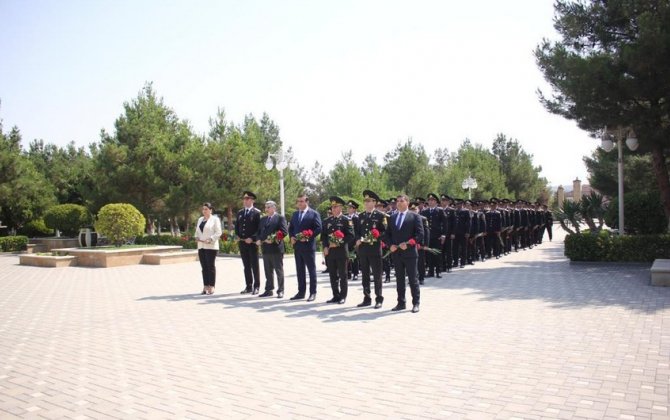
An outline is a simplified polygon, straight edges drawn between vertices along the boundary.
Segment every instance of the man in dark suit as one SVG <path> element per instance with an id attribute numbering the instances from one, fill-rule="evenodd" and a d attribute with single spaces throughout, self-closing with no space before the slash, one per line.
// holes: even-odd
<path id="1" fill-rule="evenodd" d="M 344 200 L 336 196 L 331 196 L 330 199 L 332 215 L 323 222 L 323 231 L 321 237 L 324 255 L 328 269 L 333 296 L 327 303 L 333 303 L 344 304 L 348 293 L 347 264 L 349 256 L 349 249 L 353 244 L 355 240 L 354 227 L 353 221 L 342 213 L 342 208 L 345 204 Z"/>
<path id="2" fill-rule="evenodd" d="M 322 225 L 319 213 L 309 207 L 309 201 L 307 196 L 303 194 L 297 198 L 297 206 L 298 210 L 293 213 L 289 226 L 289 234 L 294 250 L 298 283 L 298 293 L 290 299 L 295 300 L 304 299 L 306 292 L 306 269 L 308 273 L 310 281 L 310 293 L 307 301 L 315 301 L 317 290 L 317 278 L 315 262 L 316 243 L 315 238 L 321 233 Z M 311 236 L 307 237 L 303 233 L 308 230 L 311 231 Z"/>
<path id="3" fill-rule="evenodd" d="M 239 240 L 239 244 L 240 254 L 243 262 L 246 287 L 240 294 L 258 294 L 260 286 L 260 280 L 257 238 L 257 234 L 260 222 L 261 212 L 254 207 L 255 193 L 248 191 L 243 191 L 243 208 L 237 214 L 235 228 L 235 232 Z"/>
<path id="4" fill-rule="evenodd" d="M 284 284 L 283 257 L 285 250 L 284 242 L 283 238 L 288 236 L 288 229 L 286 219 L 280 214 L 276 213 L 276 203 L 268 200 L 265 204 L 266 215 L 262 217 L 259 226 L 257 245 L 260 245 L 262 250 L 264 270 L 266 279 L 265 292 L 258 297 L 269 297 L 273 295 L 274 287 L 274 274 L 276 271 L 278 285 L 277 294 L 277 298 L 282 298 L 284 294 Z"/>
<path id="5" fill-rule="evenodd" d="M 385 235 L 386 241 L 390 246 L 395 268 L 398 299 L 398 303 L 392 310 L 397 311 L 406 309 L 405 290 L 406 292 L 405 275 L 409 278 L 413 306 L 412 313 L 419 312 L 420 296 L 419 286 L 417 278 L 417 265 L 418 255 L 416 244 L 423 244 L 424 236 L 422 221 L 418 214 L 408 211 L 409 201 L 407 195 L 399 195 L 396 199 L 397 212 L 392 215 Z"/>

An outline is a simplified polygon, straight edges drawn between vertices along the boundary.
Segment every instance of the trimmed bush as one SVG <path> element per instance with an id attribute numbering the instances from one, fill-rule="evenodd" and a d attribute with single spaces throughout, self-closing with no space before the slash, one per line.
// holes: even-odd
<path id="1" fill-rule="evenodd" d="M 31 221 L 27 223 L 18 230 L 20 235 L 24 235 L 30 237 L 46 237 L 54 235 L 54 230 L 47 227 L 45 223 L 43 218 L 39 218 Z"/>
<path id="2" fill-rule="evenodd" d="M 624 194 L 624 215 L 625 229 L 627 233 L 638 234 L 660 234 L 665 233 L 668 226 L 668 221 L 665 215 L 658 193 L 650 193 L 633 192 Z M 610 203 L 604 218 L 607 225 L 611 228 L 618 229 L 618 198 L 614 198 Z"/>
<path id="3" fill-rule="evenodd" d="M 0 237 L 0 251 L 5 252 L 19 251 L 27 249 L 28 237 L 19 235 L 20 236 L 14 236 Z"/>
<path id="4" fill-rule="evenodd" d="M 52 207 L 44 213 L 44 221 L 47 228 L 60 230 L 65 236 L 77 236 L 81 227 L 92 225 L 92 217 L 88 210 L 83 206 L 75 204 L 60 204 Z"/>
<path id="5" fill-rule="evenodd" d="M 635 262 L 652 262 L 658 258 L 670 259 L 670 235 L 630 235 L 620 236 L 603 231 L 598 234 L 585 233 L 568 235 L 565 239 L 565 256 L 574 261 Z"/>
<path id="6" fill-rule="evenodd" d="M 146 222 L 145 218 L 135 207 L 130 204 L 124 203 L 112 203 L 102 207 L 99 212 L 97 217 L 98 219 L 95 225 L 97 232 L 106 237 L 113 245 L 120 246 L 132 239 L 143 234 Z"/>
<path id="7" fill-rule="evenodd" d="M 186 236 L 178 237 L 170 235 L 149 235 L 145 236 L 140 236 L 135 239 L 135 244 L 142 245 L 174 245 L 181 246 L 185 249 L 193 249 L 197 248 L 195 240 Z"/>

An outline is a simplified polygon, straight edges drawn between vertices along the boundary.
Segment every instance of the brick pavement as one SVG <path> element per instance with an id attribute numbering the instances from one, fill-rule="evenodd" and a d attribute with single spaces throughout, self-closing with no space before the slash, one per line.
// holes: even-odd
<path id="1" fill-rule="evenodd" d="M 648 265 L 570 264 L 562 255 L 561 233 L 554 242 L 451 273 L 440 279 L 426 279 L 420 314 L 389 312 L 395 301 L 394 283 L 384 285 L 386 301 L 382 310 L 355 308 L 363 297 L 360 283 L 352 287 L 346 305 L 326 305 L 330 295 L 327 277 L 320 275 L 318 301 L 310 303 L 238 295 L 244 283 L 239 259 L 218 258 L 218 292 L 212 296 L 197 295 L 201 285 L 198 263 L 157 266 L 134 266 L 100 269 L 74 267 L 49 269 L 19 266 L 17 255 L 0 254 L 0 418 L 348 418 L 548 418 L 670 419 L 670 289 L 649 287 Z M 296 292 L 293 259 L 286 259 L 288 297 Z"/>

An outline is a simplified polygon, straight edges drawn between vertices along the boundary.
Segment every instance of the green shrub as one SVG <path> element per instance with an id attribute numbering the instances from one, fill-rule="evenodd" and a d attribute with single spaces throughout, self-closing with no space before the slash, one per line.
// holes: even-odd
<path id="1" fill-rule="evenodd" d="M 597 235 L 587 233 L 567 235 L 565 239 L 565 256 L 574 261 L 596 261 L 619 262 L 652 262 L 658 258 L 670 259 L 670 235 L 629 235 L 621 236 L 605 232 L 601 232 Z"/>
<path id="2" fill-rule="evenodd" d="M 145 227 L 146 221 L 144 217 L 135 207 L 130 204 L 124 203 L 115 203 L 105 205 L 100 209 L 95 226 L 97 232 L 106 237 L 113 244 L 118 246 L 122 245 L 135 237 L 142 235 Z"/>
<path id="3" fill-rule="evenodd" d="M 43 218 L 39 218 L 28 222 L 18 230 L 20 235 L 24 235 L 30 237 L 45 237 L 54 235 L 54 230 L 47 227 L 45 223 Z"/>
<path id="4" fill-rule="evenodd" d="M 624 212 L 625 232 L 633 234 L 660 234 L 666 232 L 668 225 L 668 221 L 665 215 L 658 193 L 631 192 L 624 194 Z M 604 219 L 606 224 L 613 229 L 618 229 L 618 198 L 614 198 L 610 203 Z"/>
<path id="5" fill-rule="evenodd" d="M 76 236 L 81 228 L 92 224 L 92 217 L 88 210 L 83 206 L 75 204 L 60 204 L 52 207 L 44 213 L 44 221 L 47 228 L 60 230 L 65 236 Z"/>
<path id="6" fill-rule="evenodd" d="M 0 250 L 3 252 L 8 252 L 26 250 L 28 242 L 28 237 L 20 235 L 18 236 L 12 236 L 0 237 Z"/>
<path id="7" fill-rule="evenodd" d="M 135 239 L 135 244 L 142 245 L 174 245 L 181 246 L 185 249 L 193 249 L 197 248 L 195 240 L 187 236 L 178 237 L 170 235 L 149 235 L 145 236 L 140 236 Z"/>

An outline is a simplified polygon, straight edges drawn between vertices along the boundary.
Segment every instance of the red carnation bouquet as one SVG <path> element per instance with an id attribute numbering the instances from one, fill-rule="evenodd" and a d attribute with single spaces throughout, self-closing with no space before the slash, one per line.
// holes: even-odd
<path id="1" fill-rule="evenodd" d="M 329 243 L 332 245 L 341 246 L 344 242 L 344 238 L 345 236 L 343 232 L 339 230 L 335 231 L 329 235 Z"/>
<path id="2" fill-rule="evenodd" d="M 373 244 L 377 242 L 380 236 L 380 231 L 375 228 L 373 228 L 365 234 L 361 239 L 361 243 Z"/>
<path id="3" fill-rule="evenodd" d="M 265 242 L 270 244 L 275 243 L 277 244 L 283 241 L 284 237 L 284 233 L 281 231 L 277 231 L 266 238 Z"/>
<path id="4" fill-rule="evenodd" d="M 419 249 L 419 246 L 414 238 L 410 238 L 408 241 L 404 242 L 407 246 L 416 247 Z M 391 249 L 384 254 L 382 258 L 385 258 L 389 256 L 392 252 Z M 402 243 L 398 245 L 398 246 L 402 245 Z"/>
<path id="5" fill-rule="evenodd" d="M 305 242 L 309 240 L 313 237 L 314 233 L 311 229 L 306 229 L 296 234 L 295 238 L 299 241 Z"/>

